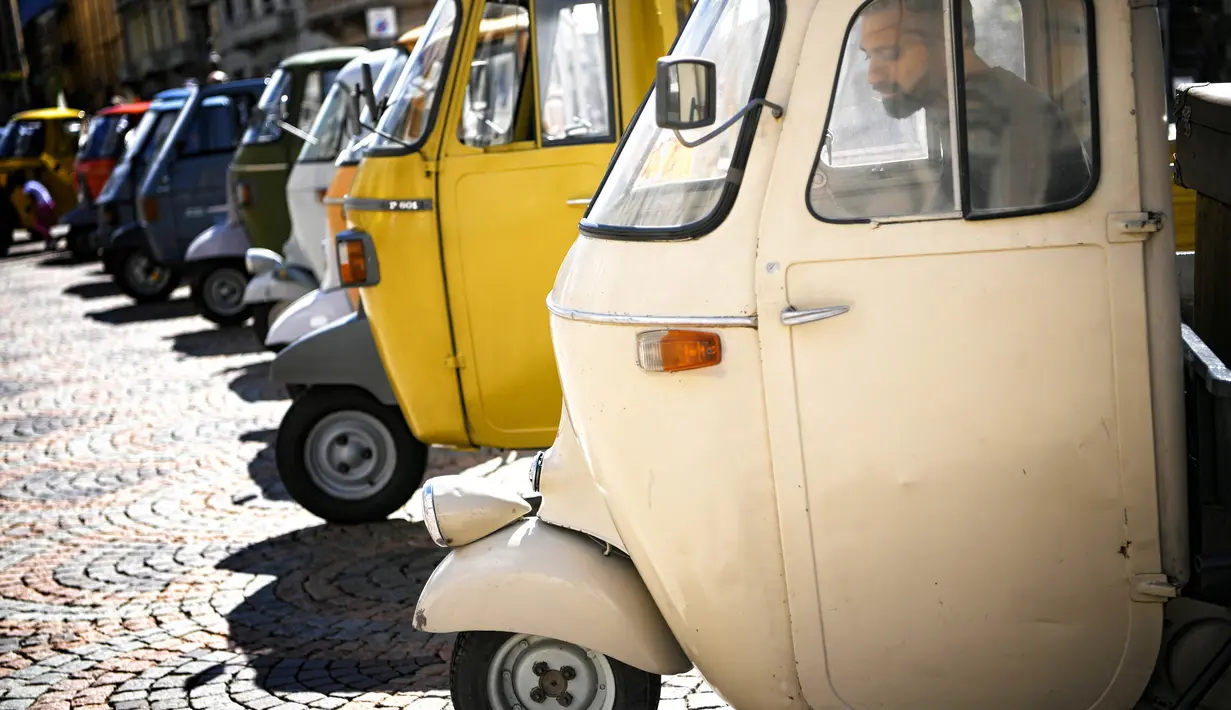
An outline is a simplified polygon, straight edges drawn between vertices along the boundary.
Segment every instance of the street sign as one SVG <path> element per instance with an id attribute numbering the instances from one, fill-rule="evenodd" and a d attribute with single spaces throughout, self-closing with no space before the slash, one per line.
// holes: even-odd
<path id="1" fill-rule="evenodd" d="M 396 9 L 390 6 L 369 8 L 366 10 L 367 30 L 367 36 L 372 39 L 395 39 L 398 35 Z"/>

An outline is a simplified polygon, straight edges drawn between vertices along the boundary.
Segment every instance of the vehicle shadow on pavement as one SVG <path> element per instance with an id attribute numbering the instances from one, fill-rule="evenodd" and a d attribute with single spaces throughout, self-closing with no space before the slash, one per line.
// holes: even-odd
<path id="1" fill-rule="evenodd" d="M 319 693 L 341 698 L 371 692 L 438 691 L 447 688 L 447 668 L 453 637 L 414 631 L 411 623 L 422 588 L 447 551 L 434 545 L 423 527 L 398 518 L 377 523 L 350 526 L 324 525 L 304 529 L 253 544 L 219 562 L 217 568 L 243 574 L 273 576 L 274 580 L 255 590 L 249 585 L 240 604 L 225 614 L 231 648 L 244 653 L 258 670 L 254 686 L 277 695 Z M 312 703 L 302 695 L 291 700 Z"/>
<path id="2" fill-rule="evenodd" d="M 278 401 L 290 399 L 290 396 L 283 385 L 270 381 L 270 361 L 265 361 L 242 366 L 223 369 L 220 374 L 227 376 L 241 373 L 229 380 L 228 387 L 247 402 Z"/>
<path id="3" fill-rule="evenodd" d="M 92 282 L 81 283 L 68 287 L 63 290 L 63 294 L 75 296 L 86 300 L 123 295 L 123 293 L 113 281 L 96 281 Z"/>
<path id="4" fill-rule="evenodd" d="M 49 268 L 76 266 L 83 262 L 76 260 L 71 254 L 63 253 L 54 253 L 53 255 L 39 262 L 38 266 L 43 267 L 51 267 Z"/>
<path id="5" fill-rule="evenodd" d="M 182 300 L 160 303 L 153 303 L 145 304 L 135 303 L 101 311 L 87 312 L 86 316 L 96 321 L 113 325 L 119 325 L 162 320 L 170 320 L 190 317 L 196 314 L 195 306 L 189 301 Z"/>
<path id="6" fill-rule="evenodd" d="M 260 488 L 262 497 L 274 501 L 292 501 L 291 497 L 283 485 L 277 469 L 275 448 L 277 433 L 277 429 L 264 429 L 247 432 L 240 436 L 240 441 L 247 443 L 263 443 L 267 445 L 248 464 L 248 473 L 253 482 Z"/>
<path id="7" fill-rule="evenodd" d="M 264 349 L 256 342 L 250 327 L 220 328 L 211 325 L 207 330 L 176 334 L 165 338 L 172 341 L 172 349 L 181 354 L 194 357 L 208 357 L 260 353 Z"/>

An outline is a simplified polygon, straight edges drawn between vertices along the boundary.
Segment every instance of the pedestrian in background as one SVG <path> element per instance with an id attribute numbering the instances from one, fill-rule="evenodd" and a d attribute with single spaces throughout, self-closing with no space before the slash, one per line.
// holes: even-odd
<path id="1" fill-rule="evenodd" d="M 22 169 L 12 174 L 10 186 L 7 192 L 10 196 L 15 190 L 20 189 L 29 201 L 28 209 L 33 213 L 32 230 L 45 241 L 45 251 L 54 251 L 57 240 L 52 237 L 50 230 L 55 223 L 54 201 L 47 187 L 33 177 L 28 170 Z"/>

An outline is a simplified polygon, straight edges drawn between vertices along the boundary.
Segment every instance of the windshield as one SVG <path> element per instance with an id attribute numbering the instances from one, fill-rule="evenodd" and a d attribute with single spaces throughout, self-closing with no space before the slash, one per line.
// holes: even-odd
<path id="1" fill-rule="evenodd" d="M 388 110 L 381 117 L 377 127 L 383 132 L 397 137 L 413 146 L 425 137 L 434 113 L 440 87 L 447 73 L 448 53 L 454 36 L 457 16 L 456 0 L 439 0 L 425 25 L 421 40 L 417 43 L 394 89 Z M 401 147 L 388 139 L 378 135 L 372 139 L 371 147 L 378 148 Z"/>
<path id="2" fill-rule="evenodd" d="M 379 108 L 387 100 L 395 82 L 400 76 L 410 57 L 410 53 L 400 48 L 398 52 L 381 70 L 374 83 L 374 96 Z M 361 128 L 358 136 L 354 136 L 338 157 L 338 165 L 354 164 L 359 162 L 363 150 L 367 148 L 373 135 L 370 130 Z M 375 120 L 365 103 L 360 114 L 361 125 L 372 125 Z"/>
<path id="3" fill-rule="evenodd" d="M 344 82 L 334 81 L 319 112 L 311 126 L 309 133 L 317 142 L 305 140 L 298 157 L 298 162 L 309 162 L 332 161 L 336 158 L 346 137 L 346 119 L 348 111 L 349 87 Z"/>
<path id="4" fill-rule="evenodd" d="M 653 89 L 619 153 L 584 222 L 602 227 L 677 228 L 692 225 L 706 218 L 719 204 L 746 117 L 711 140 L 695 148 L 685 148 L 671 131 L 658 128 L 654 110 L 656 99 Z M 681 132 L 686 140 L 695 141 L 730 119 L 749 102 L 766 45 L 771 18 L 770 0 L 699 0 L 673 51 L 671 56 L 698 56 L 715 61 L 717 69 L 717 116 L 712 126 Z"/>
<path id="5" fill-rule="evenodd" d="M 13 150 L 9 157 L 18 158 L 26 158 L 37 157 L 41 155 L 45 147 L 46 127 L 44 122 L 36 120 L 24 120 L 14 122 L 12 130 L 14 134 L 13 139 Z"/>
<path id="6" fill-rule="evenodd" d="M 138 125 L 132 132 L 133 138 L 128 141 L 127 148 L 123 158 L 123 162 L 130 162 L 136 159 L 141 159 L 147 166 L 154 157 L 169 133 L 181 108 L 150 110 L 145 113 Z"/>
<path id="7" fill-rule="evenodd" d="M 119 157 L 126 146 L 126 138 L 135 122 L 135 117 L 130 114 L 112 114 L 97 117 L 89 123 L 86 140 L 77 153 L 77 160 L 93 160 Z"/>
<path id="8" fill-rule="evenodd" d="M 11 124 L 6 124 L 0 127 L 0 159 L 9 157 L 15 146 L 16 138 L 16 132 Z"/>
<path id="9" fill-rule="evenodd" d="M 293 77 L 291 73 L 279 68 L 273 72 L 258 102 L 256 109 L 252 114 L 250 123 L 243 136 L 242 143 L 247 144 L 272 142 L 281 136 L 282 130 L 278 123 L 282 120 Z"/>

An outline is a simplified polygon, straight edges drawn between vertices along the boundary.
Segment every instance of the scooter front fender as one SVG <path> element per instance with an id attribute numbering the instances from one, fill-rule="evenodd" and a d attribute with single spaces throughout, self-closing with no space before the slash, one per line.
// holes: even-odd
<path id="1" fill-rule="evenodd" d="M 453 550 L 431 575 L 420 596 L 414 619 L 415 629 L 431 632 L 452 632 L 478 630 L 533 634 L 561 640 L 597 651 L 647 672 L 668 676 L 688 671 L 692 665 L 663 618 L 632 562 L 617 553 L 605 554 L 604 546 L 581 534 L 529 518 L 507 526 L 479 540 Z"/>
<path id="2" fill-rule="evenodd" d="M 185 262 L 204 261 L 218 259 L 244 259 L 250 244 L 246 231 L 241 222 L 227 221 L 208 228 L 198 235 L 189 245 L 184 258 Z"/>
<path id="3" fill-rule="evenodd" d="M 368 319 L 357 311 L 316 330 L 292 343 L 276 356 L 270 368 L 270 377 L 273 382 L 286 385 L 344 385 L 357 386 L 367 391 L 383 404 L 396 405 L 397 401 L 377 350 Z"/>
<path id="4" fill-rule="evenodd" d="M 344 291 L 339 289 L 324 291 L 318 289 L 296 300 L 271 324 L 265 345 L 283 345 L 291 343 L 326 325 L 346 316 L 356 311 Z"/>
<path id="5" fill-rule="evenodd" d="M 259 274 L 248 281 L 243 297 L 243 303 L 250 305 L 272 302 L 287 302 L 294 301 L 308 294 L 315 288 L 315 284 L 310 284 L 299 278 L 280 279 L 275 272 L 270 271 Z"/>

